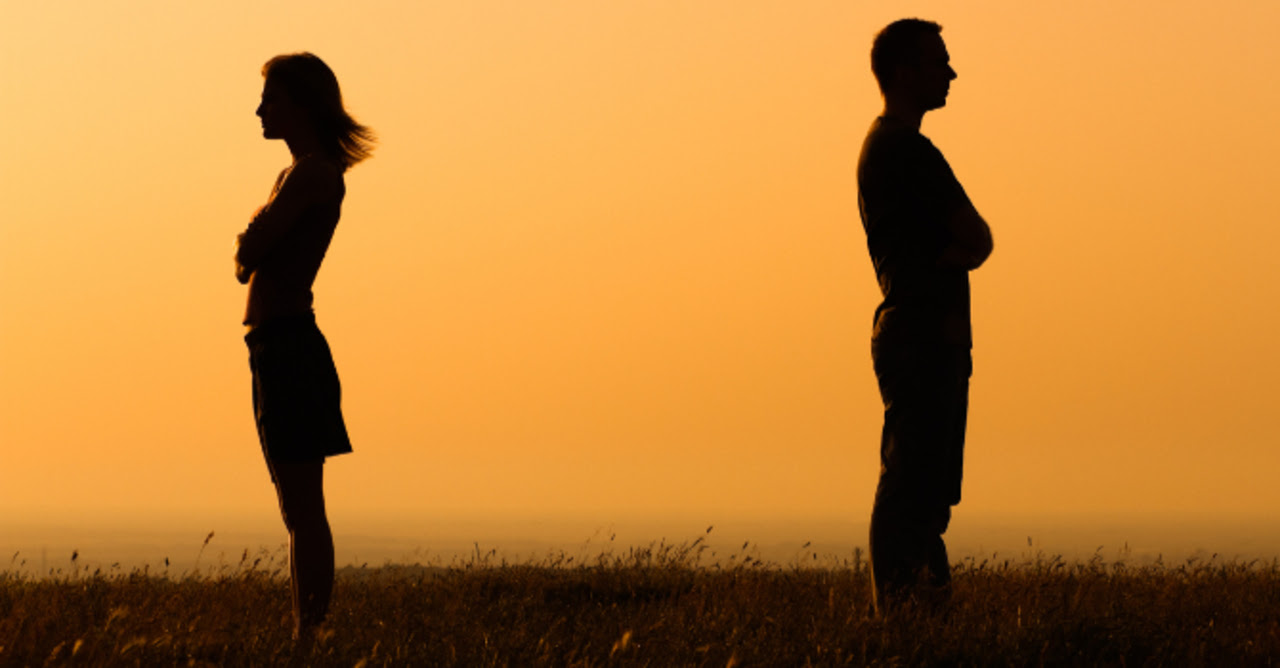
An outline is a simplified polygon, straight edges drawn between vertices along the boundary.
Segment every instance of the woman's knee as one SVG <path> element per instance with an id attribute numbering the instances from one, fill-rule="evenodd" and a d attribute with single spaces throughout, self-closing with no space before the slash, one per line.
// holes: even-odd
<path id="1" fill-rule="evenodd" d="M 277 463 L 273 466 L 276 476 L 276 484 L 282 518 L 288 530 L 303 529 L 327 525 L 323 493 L 322 464 L 292 463 Z"/>
<path id="2" fill-rule="evenodd" d="M 287 529 L 291 532 L 313 530 L 328 526 L 324 505 L 322 499 L 318 502 L 307 499 L 292 499 L 282 494 L 280 506 L 282 518 Z"/>

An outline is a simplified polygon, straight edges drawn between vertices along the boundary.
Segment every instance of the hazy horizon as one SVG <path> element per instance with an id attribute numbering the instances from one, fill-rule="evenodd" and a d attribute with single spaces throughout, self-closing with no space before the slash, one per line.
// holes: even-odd
<path id="1" fill-rule="evenodd" d="M 703 564 L 726 563 L 747 555 L 781 566 L 838 566 L 853 560 L 855 548 L 865 557 L 867 520 L 848 517 L 751 517 L 726 513 L 701 519 L 691 516 L 646 517 L 619 515 L 614 521 L 589 514 L 516 516 L 406 513 L 398 517 L 368 517 L 339 512 L 332 516 L 339 566 L 400 564 L 451 565 L 494 551 L 494 561 L 537 562 L 560 552 L 585 561 L 607 551 L 615 553 L 660 543 L 689 544 L 700 538 L 706 546 Z M 1153 514 L 1037 517 L 1013 514 L 969 514 L 960 510 L 947 537 L 952 560 L 987 559 L 1022 561 L 1038 556 L 1077 561 L 1098 557 L 1110 562 L 1148 563 L 1160 556 L 1168 565 L 1190 558 L 1251 561 L 1280 559 L 1280 519 L 1273 517 Z M 247 549 L 251 560 L 269 554 L 280 560 L 287 536 L 271 513 L 205 516 L 201 530 L 189 517 L 129 522 L 123 517 L 72 518 L 50 523 L 0 521 L 0 551 L 9 561 L 7 571 L 33 575 L 70 567 L 74 550 L 79 568 L 131 570 L 148 566 L 153 574 L 166 572 L 162 562 L 169 560 L 168 574 L 181 574 L 199 563 L 201 570 L 222 565 L 235 567 Z"/>

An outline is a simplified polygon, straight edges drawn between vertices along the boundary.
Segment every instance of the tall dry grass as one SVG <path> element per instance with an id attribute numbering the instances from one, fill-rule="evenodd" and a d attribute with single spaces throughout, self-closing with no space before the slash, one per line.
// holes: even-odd
<path id="1" fill-rule="evenodd" d="M 492 551 L 447 565 L 344 569 L 338 578 L 330 627 L 306 656 L 296 656 L 290 640 L 286 571 L 280 554 L 244 555 L 239 564 L 196 573 L 155 575 L 145 570 L 98 572 L 72 566 L 43 579 L 0 573 L 0 665 L 94 665 L 542 666 L 1139 665 L 1211 666 L 1271 664 L 1280 660 L 1280 564 L 1203 561 L 1135 566 L 1096 559 L 1078 564 L 1047 557 L 1016 561 L 967 561 L 956 565 L 951 606 L 942 615 L 908 611 L 888 621 L 870 616 L 868 570 L 859 553 L 838 561 L 807 554 L 789 566 L 758 562 L 747 548 L 712 562 L 702 540 L 612 552 L 608 547 L 586 560 L 558 553 L 535 563 L 508 563 Z"/>

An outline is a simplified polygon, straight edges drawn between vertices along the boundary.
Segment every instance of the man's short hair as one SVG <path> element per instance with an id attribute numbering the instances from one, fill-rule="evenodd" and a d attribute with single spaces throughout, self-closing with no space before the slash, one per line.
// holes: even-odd
<path id="1" fill-rule="evenodd" d="M 920 52 L 920 37 L 925 36 L 939 35 L 942 29 L 941 25 L 935 22 L 916 18 L 907 18 L 895 21 L 884 28 L 875 37 L 871 51 L 871 67 L 882 92 L 891 84 L 896 68 L 901 65 L 913 65 L 918 63 Z"/>

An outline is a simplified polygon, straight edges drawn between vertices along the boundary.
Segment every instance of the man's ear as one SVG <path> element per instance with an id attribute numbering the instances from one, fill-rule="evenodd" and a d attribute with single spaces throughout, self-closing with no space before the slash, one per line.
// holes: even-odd
<path id="1" fill-rule="evenodd" d="M 894 69 L 895 80 L 900 84 L 909 86 L 916 79 L 920 66 L 916 63 L 908 63 L 904 62 L 897 65 Z"/>
<path id="2" fill-rule="evenodd" d="M 906 64 L 898 64 L 892 70 L 889 80 L 885 89 L 885 93 L 892 93 L 901 91 L 908 87 L 913 73 L 911 66 Z"/>

